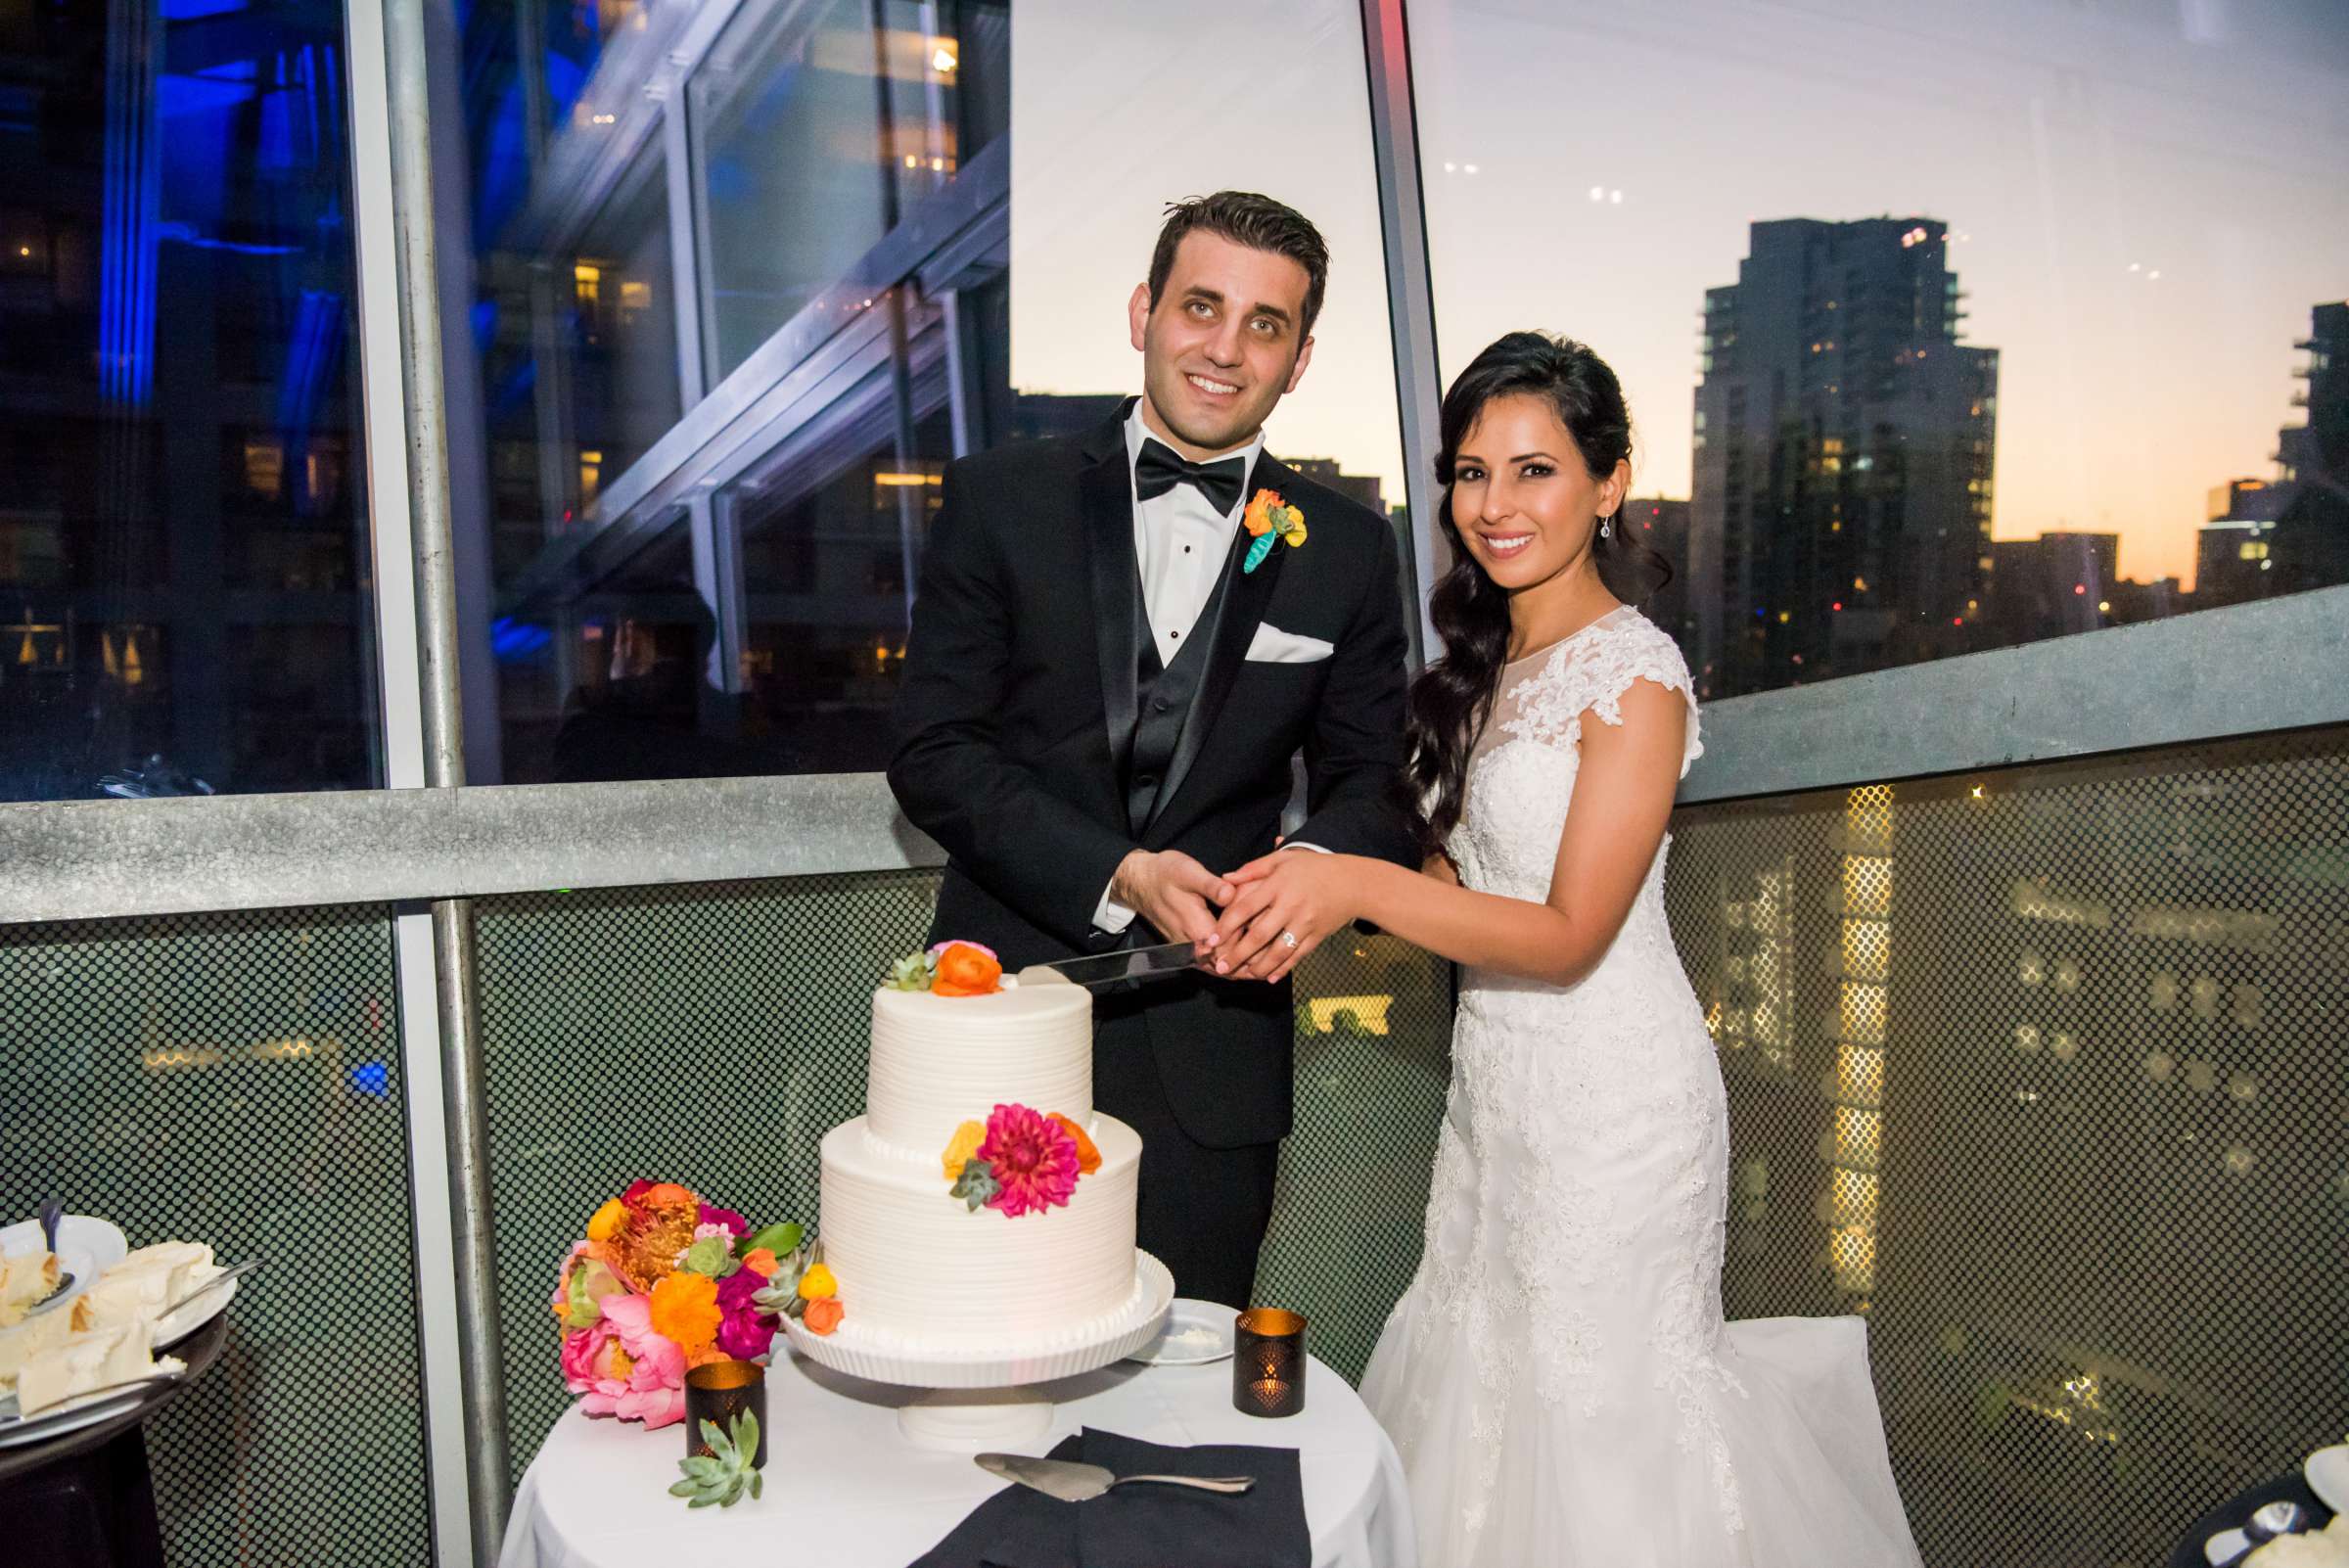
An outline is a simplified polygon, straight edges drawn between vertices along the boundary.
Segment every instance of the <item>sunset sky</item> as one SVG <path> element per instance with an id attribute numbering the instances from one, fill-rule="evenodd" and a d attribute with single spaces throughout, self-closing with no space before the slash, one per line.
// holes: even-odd
<path id="1" fill-rule="evenodd" d="M 1538 325 L 1587 339 L 1623 374 L 1641 439 L 1639 491 L 1685 496 L 1703 291 L 1735 281 L 1750 220 L 1922 214 L 1946 220 L 1967 310 L 1963 341 L 2002 350 L 1994 532 L 2008 539 L 2064 528 L 2120 533 L 2124 576 L 2188 577 L 2207 491 L 2231 477 L 2269 477 L 2278 427 L 2300 420 L 2290 403 L 2312 304 L 2349 294 L 2349 21 L 2327 0 L 1891 3 L 1442 4 L 1409 7 L 1441 356 L 1447 377 L 1501 331 Z M 1269 430 L 1274 449 L 1381 475 L 1399 498 L 1401 465 L 1356 0 L 1193 0 L 1177 33 L 1164 9 L 1051 0 L 1022 6 L 1015 34 L 1013 380 L 1028 392 L 1130 391 L 1139 375 L 1122 321 L 1166 198 L 1230 185 L 1262 189 L 1301 207 L 1328 234 L 1336 263 L 1313 367 Z"/>

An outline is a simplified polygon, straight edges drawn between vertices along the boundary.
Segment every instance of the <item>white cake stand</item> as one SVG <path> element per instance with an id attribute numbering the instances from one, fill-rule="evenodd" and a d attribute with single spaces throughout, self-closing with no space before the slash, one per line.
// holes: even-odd
<path id="1" fill-rule="evenodd" d="M 830 1336 L 813 1334 L 796 1317 L 783 1320 L 791 1347 L 822 1365 L 862 1379 L 924 1391 L 898 1412 L 900 1434 L 920 1447 L 969 1453 L 1031 1447 L 1051 1425 L 1053 1404 L 1036 1385 L 1087 1372 L 1124 1359 L 1149 1343 L 1160 1331 L 1174 1291 L 1171 1272 L 1154 1256 L 1136 1249 L 1134 1292 L 1124 1306 L 1080 1329 L 996 1341 L 971 1351 L 929 1350 L 893 1333 L 862 1331 L 852 1314 Z"/>

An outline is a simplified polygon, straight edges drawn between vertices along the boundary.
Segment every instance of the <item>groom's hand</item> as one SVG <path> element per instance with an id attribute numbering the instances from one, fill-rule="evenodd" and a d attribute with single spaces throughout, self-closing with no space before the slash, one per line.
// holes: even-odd
<path id="1" fill-rule="evenodd" d="M 1135 911 L 1170 941 L 1186 941 L 1212 946 L 1217 939 L 1217 907 L 1230 902 L 1236 890 L 1193 857 L 1178 851 L 1149 852 L 1137 848 L 1127 854 L 1111 881 L 1111 897 Z"/>

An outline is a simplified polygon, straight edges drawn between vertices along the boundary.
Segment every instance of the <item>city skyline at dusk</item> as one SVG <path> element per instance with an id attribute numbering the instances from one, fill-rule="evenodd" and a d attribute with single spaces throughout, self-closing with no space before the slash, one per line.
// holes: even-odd
<path id="1" fill-rule="evenodd" d="M 1497 3 L 1413 15 L 1414 70 L 1441 366 L 1447 379 L 1499 332 L 1534 325 L 1586 339 L 1622 374 L 1637 431 L 1639 494 L 1687 496 L 1704 291 L 1735 275 L 1751 221 L 1915 216 L 1948 224 L 1950 264 L 1965 290 L 1959 342 L 2001 350 L 1992 536 L 2002 541 L 2068 530 L 2117 533 L 2124 577 L 2194 579 L 2197 535 L 2214 485 L 2273 476 L 2278 428 L 2297 420 L 2295 372 L 2312 306 L 2349 293 L 2349 189 L 2332 177 L 2349 146 L 2330 100 L 2320 7 L 2280 6 L 2257 39 L 2227 29 L 2224 13 L 2050 16 L 2014 0 L 1963 19 L 1912 5 L 1807 10 L 1692 0 L 1633 15 Z M 1078 71 L 1079 53 L 1118 46 L 1101 23 L 1052 25 L 1043 7 L 1015 37 L 1018 69 L 1050 72 L 1067 90 L 1023 98 L 1014 151 L 1013 382 L 1028 392 L 1131 391 L 1139 365 L 1120 329 L 1166 198 L 1250 182 L 1301 207 L 1330 238 L 1334 272 L 1313 367 L 1269 427 L 1284 453 L 1332 456 L 1403 496 L 1380 242 L 1359 74 L 1315 69 L 1356 12 L 1329 6 L 1249 24 L 1271 52 L 1303 62 L 1284 77 L 1280 139 L 1261 135 L 1253 84 L 1218 63 L 1246 7 L 1216 0 L 1184 42 L 1155 36 L 1132 76 Z M 1107 143 L 1133 154 L 1132 201 L 1064 211 L 1053 173 Z M 1557 94 L 1603 84 L 1606 112 L 1560 114 Z M 1159 111 L 1177 84 L 1197 116 Z"/>

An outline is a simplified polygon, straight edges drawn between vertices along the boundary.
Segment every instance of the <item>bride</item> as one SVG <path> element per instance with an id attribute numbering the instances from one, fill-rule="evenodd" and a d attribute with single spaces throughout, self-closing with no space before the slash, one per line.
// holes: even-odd
<path id="1" fill-rule="evenodd" d="M 1295 951 L 1359 917 L 1461 964 L 1451 1090 L 1436 1159 L 1421 1267 L 1386 1326 L 1360 1390 L 1401 1450 L 1428 1568 L 1531 1564 L 1730 1568 L 1911 1568 L 1918 1564 L 1887 1459 L 1860 1318 L 1723 1321 L 1719 1298 L 1727 1171 L 1727 1107 L 1713 1045 L 1673 947 L 1661 894 L 1666 829 L 1678 779 L 1701 750 L 1688 675 L 1674 641 L 1625 603 L 1659 560 L 1616 522 L 1631 478 L 1629 415 L 1615 374 L 1583 345 L 1521 331 L 1492 344 L 1451 386 L 1442 408 L 1443 528 L 1455 561 L 1431 600 L 1446 651 L 1411 691 L 1409 785 L 1422 804 L 1430 854 L 1424 874 L 1359 857 L 1276 853 L 1232 874 L 1240 894 L 1222 918 L 1228 960 L 1284 973 Z M 1258 933 L 1295 933 L 1277 948 Z"/>

